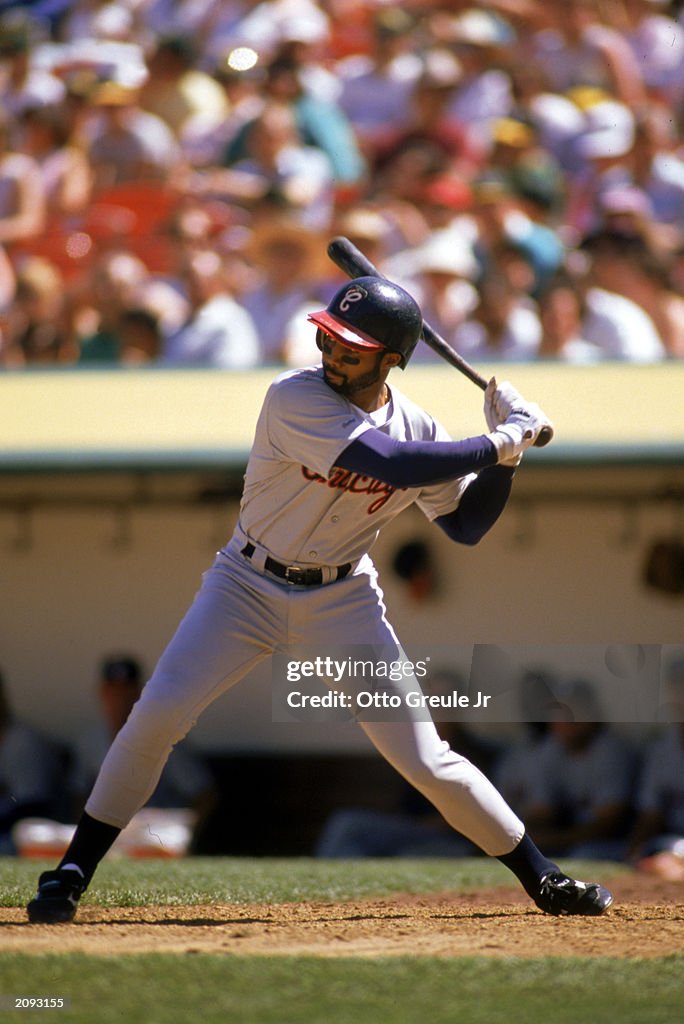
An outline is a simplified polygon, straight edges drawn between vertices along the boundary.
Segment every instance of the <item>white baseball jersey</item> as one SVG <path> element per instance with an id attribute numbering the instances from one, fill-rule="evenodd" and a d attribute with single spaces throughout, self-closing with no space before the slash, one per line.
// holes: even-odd
<path id="1" fill-rule="evenodd" d="M 335 466 L 336 460 L 349 444 L 374 427 L 396 440 L 452 440 L 441 425 L 393 386 L 390 390 L 390 401 L 377 412 L 367 413 L 331 389 L 324 381 L 322 366 L 282 373 L 269 388 L 256 428 L 255 439 L 247 469 L 240 513 L 240 528 L 254 542 L 266 549 L 275 558 L 290 565 L 334 565 L 358 562 L 374 542 L 380 529 L 414 501 L 430 520 L 456 509 L 471 475 L 432 486 L 397 489 L 381 481 Z"/>

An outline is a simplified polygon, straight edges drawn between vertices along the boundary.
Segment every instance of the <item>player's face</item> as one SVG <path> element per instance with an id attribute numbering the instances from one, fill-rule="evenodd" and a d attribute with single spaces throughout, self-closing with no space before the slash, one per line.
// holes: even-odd
<path id="1" fill-rule="evenodd" d="M 323 331 L 322 335 L 321 346 L 325 382 L 336 392 L 353 400 L 361 392 L 373 389 L 383 382 L 386 375 L 383 364 L 387 352 L 381 351 L 371 351 L 365 352 L 348 347 Z"/>

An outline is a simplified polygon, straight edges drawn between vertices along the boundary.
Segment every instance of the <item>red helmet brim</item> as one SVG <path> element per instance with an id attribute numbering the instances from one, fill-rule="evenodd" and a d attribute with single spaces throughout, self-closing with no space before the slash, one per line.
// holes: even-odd
<path id="1" fill-rule="evenodd" d="M 341 343 L 351 348 L 369 351 L 376 351 L 383 350 L 385 346 L 357 328 L 353 328 L 324 309 L 319 311 L 308 314 L 308 320 L 312 322 L 325 331 Z"/>

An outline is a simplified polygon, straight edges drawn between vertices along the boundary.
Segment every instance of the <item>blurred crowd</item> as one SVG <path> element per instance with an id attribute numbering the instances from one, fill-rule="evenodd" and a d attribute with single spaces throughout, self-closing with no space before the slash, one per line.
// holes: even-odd
<path id="1" fill-rule="evenodd" d="M 306 313 L 328 302 L 342 278 L 325 254 L 330 236 L 344 234 L 418 298 L 429 321 L 469 359 L 649 362 L 684 357 L 684 5 L 680 0 L 407 0 L 400 5 L 387 0 L 41 0 L 20 4 L 0 0 L 0 367 L 9 370 L 35 364 L 195 366 L 241 369 L 267 364 L 300 365 L 318 359 Z M 415 360 L 437 358 L 422 345 Z"/>

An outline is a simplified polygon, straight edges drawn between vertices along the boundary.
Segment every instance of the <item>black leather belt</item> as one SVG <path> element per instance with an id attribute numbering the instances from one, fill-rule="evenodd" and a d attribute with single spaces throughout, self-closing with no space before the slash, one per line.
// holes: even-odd
<path id="1" fill-rule="evenodd" d="M 323 571 L 319 568 L 301 568 L 293 566 L 287 566 L 267 556 L 264 563 L 265 570 L 279 578 L 286 580 L 289 584 L 306 586 L 321 585 L 323 581 Z M 345 563 L 344 565 L 333 567 L 337 574 L 331 581 L 339 580 L 348 575 L 352 568 L 352 563 Z M 244 557 L 251 559 L 256 549 L 252 543 L 248 542 L 240 552 Z"/>

